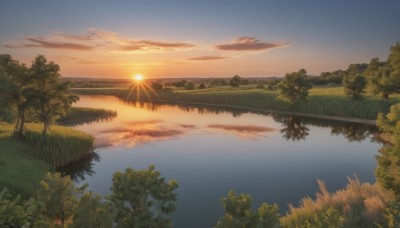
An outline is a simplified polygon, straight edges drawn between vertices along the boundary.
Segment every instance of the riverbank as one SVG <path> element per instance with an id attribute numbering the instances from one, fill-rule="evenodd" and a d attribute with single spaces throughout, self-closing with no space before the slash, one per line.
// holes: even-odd
<path id="1" fill-rule="evenodd" d="M 157 102 L 173 104 L 184 104 L 232 108 L 247 110 L 258 113 L 280 113 L 301 116 L 342 121 L 360 123 L 374 125 L 376 117 L 379 112 L 387 113 L 392 105 L 397 103 L 397 97 L 385 100 L 375 96 L 369 95 L 364 96 L 363 100 L 355 101 L 346 96 L 342 87 L 318 87 L 310 90 L 310 94 L 307 100 L 292 104 L 280 98 L 278 92 L 269 90 L 249 88 L 214 87 L 205 89 L 189 90 L 176 89 L 159 91 L 141 91 L 139 94 L 134 91 L 123 89 L 75 89 L 74 92 L 83 95 L 113 95 L 128 101 L 138 101 Z"/>

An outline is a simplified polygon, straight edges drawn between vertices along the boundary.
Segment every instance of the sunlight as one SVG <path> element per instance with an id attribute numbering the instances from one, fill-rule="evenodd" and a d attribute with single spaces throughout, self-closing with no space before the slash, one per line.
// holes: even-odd
<path id="1" fill-rule="evenodd" d="M 142 75 L 140 74 L 136 74 L 135 76 L 134 74 L 134 78 L 133 76 L 134 80 L 138 82 L 143 80 L 144 79 Z"/>

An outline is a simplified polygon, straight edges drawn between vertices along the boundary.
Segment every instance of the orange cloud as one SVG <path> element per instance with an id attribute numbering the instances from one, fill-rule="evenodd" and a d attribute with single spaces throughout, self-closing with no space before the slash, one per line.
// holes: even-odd
<path id="1" fill-rule="evenodd" d="M 125 45 L 121 46 L 121 50 L 128 51 L 144 50 L 149 49 L 166 49 L 171 50 L 188 48 L 193 47 L 195 46 L 192 44 L 181 42 L 165 42 L 146 40 L 142 40 L 140 41 L 130 41 Z"/>
<path id="2" fill-rule="evenodd" d="M 216 60 L 225 59 L 229 57 L 219 56 L 201 56 L 199 57 L 188 58 L 187 60 L 200 61 L 205 61 Z"/>
<path id="3" fill-rule="evenodd" d="M 262 42 L 253 37 L 240 37 L 234 42 L 225 44 L 215 45 L 215 46 L 218 50 L 239 51 L 259 51 L 286 46 L 289 44 L 287 43 L 278 43 L 266 42 Z"/>
<path id="4" fill-rule="evenodd" d="M 251 125 L 232 125 L 216 124 L 212 124 L 207 126 L 210 128 L 219 129 L 231 134 L 244 138 L 254 139 L 257 138 L 261 137 L 265 137 L 265 133 L 270 132 L 276 131 L 277 129 L 259 126 Z"/>

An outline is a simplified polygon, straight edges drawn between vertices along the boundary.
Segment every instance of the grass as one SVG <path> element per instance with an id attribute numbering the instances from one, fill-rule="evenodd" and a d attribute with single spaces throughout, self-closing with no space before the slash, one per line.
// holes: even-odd
<path id="1" fill-rule="evenodd" d="M 72 162 L 80 159 L 92 152 L 93 150 L 94 137 L 86 133 L 78 131 L 68 127 L 58 126 L 51 126 L 48 132 L 47 138 L 46 145 L 42 147 L 39 151 L 38 155 L 43 159 L 49 163 L 54 167 L 58 167 L 66 165 Z M 25 142 L 31 145 L 39 147 L 41 140 L 42 124 L 28 123 L 26 126 L 26 130 L 24 138 Z"/>
<path id="2" fill-rule="evenodd" d="M 302 199 L 300 207 L 296 208 L 290 205 L 290 210 L 288 214 L 280 219 L 282 227 L 306 227 L 305 224 L 315 225 L 323 223 L 327 226 L 330 222 L 337 225 L 341 224 L 341 227 L 375 227 L 374 224 L 382 224 L 384 220 L 384 211 L 388 203 L 392 199 L 381 189 L 376 185 L 365 183 L 361 184 L 357 178 L 349 178 L 347 187 L 334 193 L 329 193 L 326 186 L 323 181 L 318 181 L 320 191 L 316 195 L 316 199 L 314 200 L 308 197 Z"/>
<path id="3" fill-rule="evenodd" d="M 12 125 L 0 123 L 0 189 L 7 187 L 12 193 L 21 195 L 25 198 L 32 196 L 46 172 L 50 170 L 50 165 L 36 156 L 39 149 L 20 142 L 11 138 L 11 135 L 13 131 L 13 127 Z"/>
<path id="4" fill-rule="evenodd" d="M 86 108 L 78 107 L 73 107 L 68 115 L 62 118 L 57 121 L 58 124 L 63 125 L 72 126 L 85 123 L 96 122 L 100 122 L 110 120 L 116 117 L 117 116 L 117 112 L 115 111 L 103 109 Z"/>

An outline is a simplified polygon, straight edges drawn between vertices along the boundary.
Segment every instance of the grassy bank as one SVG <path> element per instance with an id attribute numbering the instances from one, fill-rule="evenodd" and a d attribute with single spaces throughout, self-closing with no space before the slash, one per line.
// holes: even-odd
<path id="1" fill-rule="evenodd" d="M 38 156 L 40 157 L 49 163 L 54 167 L 63 166 L 73 161 L 78 160 L 93 151 L 94 137 L 90 135 L 83 132 L 78 131 L 68 127 L 58 126 L 51 126 L 48 132 L 47 138 L 46 145 L 42 147 L 38 150 Z M 26 132 L 24 137 L 24 141 L 29 144 L 36 147 L 40 145 L 41 140 L 42 124 L 28 123 L 26 126 Z"/>
<path id="2" fill-rule="evenodd" d="M 22 143 L 11 138 L 11 135 L 13 131 L 13 127 L 12 125 L 0 123 L 0 189 L 6 187 L 13 193 L 22 195 L 24 197 L 28 197 L 34 194 L 37 188 L 45 173 L 50 169 L 50 165 L 35 155 L 39 153 L 39 149 Z"/>
<path id="3" fill-rule="evenodd" d="M 78 107 L 73 107 L 68 115 L 58 120 L 57 122 L 59 125 L 63 125 L 72 126 L 85 123 L 95 122 L 99 122 L 111 120 L 117 116 L 117 112 L 111 110 L 101 109 L 88 108 Z"/>
<path id="4" fill-rule="evenodd" d="M 367 94 L 362 100 L 355 101 L 346 96 L 342 87 L 317 87 L 310 90 L 310 94 L 305 101 L 300 101 L 292 105 L 288 102 L 280 98 L 278 91 L 272 91 L 261 89 L 257 89 L 250 87 L 241 88 L 221 87 L 191 90 L 174 89 L 166 91 L 141 91 L 138 99 L 147 101 L 178 102 L 183 102 L 203 104 L 224 105 L 255 109 L 280 111 L 292 113 L 299 113 L 326 116 L 345 117 L 375 120 L 378 113 L 381 112 L 387 113 L 392 105 L 398 102 L 398 95 L 386 100 L 379 97 Z M 137 93 L 128 90 L 116 89 L 108 89 L 104 90 L 98 89 L 81 89 L 74 91 L 80 94 L 95 95 L 114 95 L 127 100 L 138 100 Z"/>

